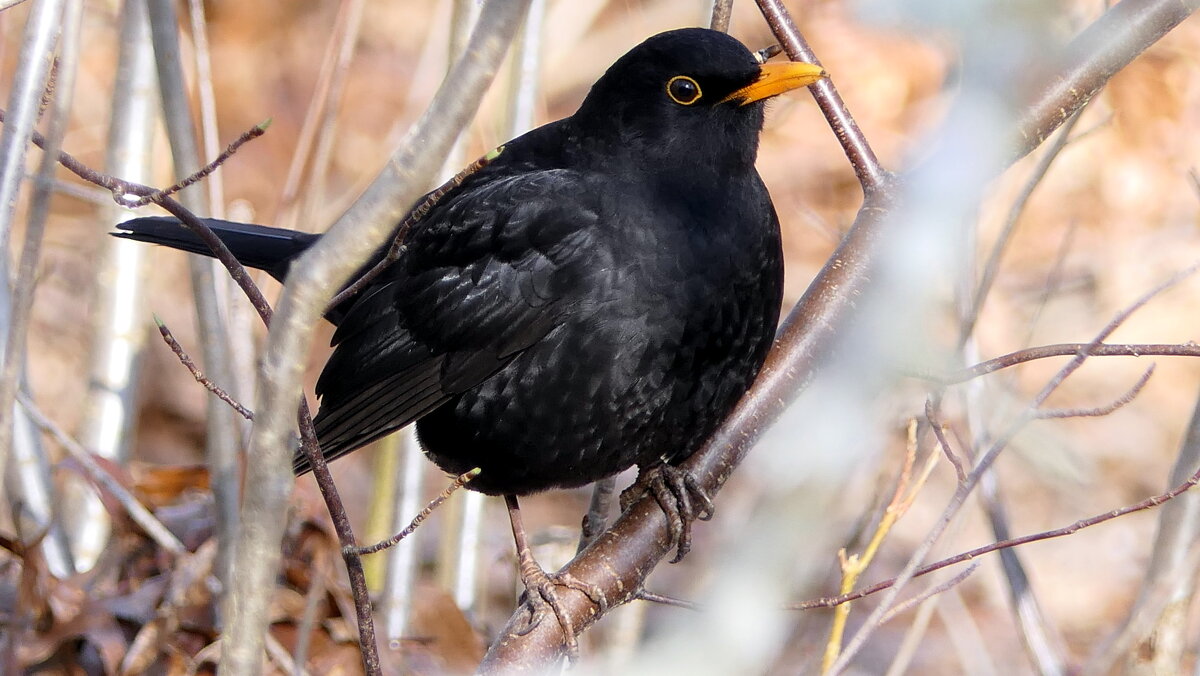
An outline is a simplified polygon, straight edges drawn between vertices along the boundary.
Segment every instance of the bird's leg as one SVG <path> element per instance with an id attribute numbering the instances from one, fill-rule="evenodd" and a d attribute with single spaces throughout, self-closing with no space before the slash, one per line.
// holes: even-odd
<path id="1" fill-rule="evenodd" d="M 548 574 L 534 560 L 528 542 L 516 495 L 504 495 L 516 546 L 519 573 L 526 590 L 525 596 L 530 606 L 530 620 L 521 634 L 528 633 L 538 624 L 548 609 L 554 614 L 565 636 L 568 659 L 574 661 L 578 656 L 579 650 L 573 624 L 569 615 L 561 605 L 554 587 L 563 586 L 583 593 L 600 608 L 601 614 L 607 611 L 607 600 L 599 588 L 563 572 Z"/>
<path id="2" fill-rule="evenodd" d="M 639 467 L 638 479 L 621 494 L 621 509 L 623 513 L 635 500 L 648 493 L 654 497 L 667 518 L 671 536 L 671 544 L 676 547 L 676 554 L 671 563 L 679 562 L 691 549 L 691 523 L 697 519 L 706 521 L 712 518 L 714 507 L 711 500 L 691 474 L 672 464 L 663 462 L 648 468 Z M 694 507 L 693 497 L 697 503 Z"/>

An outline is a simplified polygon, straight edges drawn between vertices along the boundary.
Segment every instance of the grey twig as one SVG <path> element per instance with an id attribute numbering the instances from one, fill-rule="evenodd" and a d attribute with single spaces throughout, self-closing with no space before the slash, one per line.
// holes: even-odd
<path id="1" fill-rule="evenodd" d="M 23 393 L 18 393 L 18 400 L 38 426 L 52 435 L 80 466 L 90 479 L 114 497 L 126 511 L 132 520 L 152 539 L 167 552 L 177 555 L 186 551 L 182 543 L 145 507 L 117 480 L 108 474 L 93 457 L 91 453 L 69 435 L 48 417 Z"/>

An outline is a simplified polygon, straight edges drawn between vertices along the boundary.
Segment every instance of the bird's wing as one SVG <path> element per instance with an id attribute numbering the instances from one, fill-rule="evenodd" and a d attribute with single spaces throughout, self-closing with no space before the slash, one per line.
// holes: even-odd
<path id="1" fill-rule="evenodd" d="M 476 386 L 555 328 L 578 299 L 582 277 L 596 266 L 587 264 L 599 214 L 593 195 L 579 175 L 566 170 L 550 170 L 498 178 L 449 196 L 423 219 L 409 236 L 403 257 L 353 304 L 333 336 L 334 350 L 316 386 L 323 405 L 315 421 L 324 454 L 329 460 L 404 426 L 460 393 Z M 297 469 L 307 469 L 307 464 L 297 459 Z"/>

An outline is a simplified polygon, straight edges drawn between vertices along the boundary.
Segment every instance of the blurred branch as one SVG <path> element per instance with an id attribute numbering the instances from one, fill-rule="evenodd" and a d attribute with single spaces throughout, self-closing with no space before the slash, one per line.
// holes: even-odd
<path id="1" fill-rule="evenodd" d="M 1107 83 L 1110 78 L 1200 7 L 1200 0 L 1126 0 L 1112 6 L 1068 45 L 1055 66 L 1028 91 L 1022 113 L 1016 126 L 1012 161 L 1029 153 L 1080 109 Z"/>
<path id="2" fill-rule="evenodd" d="M 899 197 L 899 184 L 880 164 L 827 78 L 810 88 L 848 156 L 865 193 L 864 203 L 850 231 L 785 320 L 755 384 L 709 441 L 682 465 L 713 496 L 759 438 L 810 381 L 835 346 L 863 294 L 871 285 L 871 275 L 880 255 L 873 246 L 886 227 L 897 228 L 905 224 L 888 221 Z M 668 524 L 652 499 L 640 499 L 607 531 L 562 570 L 602 590 L 612 608 L 630 600 L 669 548 Z M 517 610 L 480 666 L 482 671 L 504 671 L 520 664 L 524 668 L 547 668 L 562 656 L 565 641 L 558 623 L 544 622 L 523 633 L 523 611 Z M 759 0 L 760 9 L 791 59 L 818 62 L 779 1 Z M 1068 114 L 1053 118 L 1035 106 L 1026 111 L 1024 128 L 1035 129 L 1042 139 L 1063 123 L 1084 101 L 1073 104 L 1069 91 L 1060 91 L 1061 99 L 1053 103 L 1071 107 Z M 580 632 L 601 617 L 584 594 L 565 592 L 558 599 Z M 1125 33 L 1124 48 L 1135 54 L 1149 47 L 1167 31 L 1147 29 Z M 1109 45 L 1089 39 L 1072 43 L 1071 53 L 1078 61 L 1107 52 Z M 1116 71 L 1092 68 L 1083 70 L 1101 85 Z M 1127 0 L 1109 11 L 1127 18 L 1130 9 L 1147 3 Z M 864 633 L 849 645 L 841 657 L 847 661 L 866 639 Z M 919 550 L 906 574 L 910 576 L 933 542 Z M 894 595 L 867 622 L 872 626 L 894 601 Z M 978 471 L 989 466 L 998 450 L 986 454 Z M 1077 356 L 1060 377 L 1072 372 L 1083 361 Z M 1038 144 L 1027 141 L 1018 151 L 1022 156 Z M 1108 334 L 1109 328 L 1087 348 L 1087 353 Z M 1061 382 L 1056 379 L 1047 386 L 1046 396 Z M 1186 17 L 1174 13 L 1170 27 Z M 1113 19 L 1106 14 L 1103 25 L 1112 25 Z M 956 501 L 965 500 L 966 491 Z"/>
<path id="3" fill-rule="evenodd" d="M 324 192 L 324 177 L 337 134 L 334 129 L 351 60 L 358 41 L 365 2 L 361 0 L 342 0 L 339 4 L 313 94 L 300 131 L 284 185 L 277 227 L 295 227 L 300 214 L 311 217 L 316 215 L 311 207 L 322 203 L 320 197 Z M 311 232 L 313 225 L 307 222 L 300 229 Z M 300 199 L 305 193 L 309 196 L 302 204 Z"/>
<path id="4" fill-rule="evenodd" d="M 0 316 L 0 330 L 6 334 L 0 356 L 3 372 L 0 376 L 0 476 L 5 476 L 13 429 L 13 400 L 16 390 L 16 376 L 24 362 L 25 329 L 32 297 L 32 286 L 10 290 L 9 251 L 15 207 L 25 175 L 24 169 L 28 142 L 38 118 L 50 75 L 55 46 L 62 20 L 64 0 L 44 0 L 34 5 L 28 17 L 8 99 L 9 120 L 0 131 L 0 293 L 6 297 L 0 309 L 14 312 L 15 316 Z M 31 219 L 25 254 L 34 256 L 22 264 L 36 265 L 42 229 L 37 217 Z M 60 137 L 54 140 L 61 143 L 62 126 L 60 122 L 53 127 Z M 45 207 L 44 199 L 39 210 L 44 221 Z M 26 284 L 33 285 L 31 276 Z"/>
<path id="5" fill-rule="evenodd" d="M 953 496 L 936 523 L 925 539 L 913 552 L 901 573 L 897 576 L 895 586 L 888 591 L 859 631 L 847 646 L 833 672 L 837 673 L 845 668 L 849 660 L 879 625 L 879 619 L 895 601 L 897 593 L 910 579 L 959 511 L 972 491 L 1019 430 L 1036 418 L 1041 408 L 1052 393 L 1088 359 L 1091 347 L 1100 343 L 1155 296 L 1180 283 L 1200 269 L 1199 262 L 1171 277 L 1144 294 L 1116 315 L 1096 336 L 1091 343 L 1053 376 L 1033 398 L 1026 408 L 1011 421 L 989 448 L 978 460 L 964 482 L 959 483 Z"/>
<path id="6" fill-rule="evenodd" d="M 35 531 L 47 533 L 42 548 L 54 575 L 65 578 L 75 572 L 74 561 L 58 510 L 61 501 L 51 477 L 50 463 L 39 435 L 23 409 L 14 404 L 17 389 L 30 387 L 26 381 L 28 331 L 45 228 L 52 198 L 52 187 L 57 165 L 55 155 L 66 132 L 77 72 L 82 0 L 69 0 L 63 10 L 62 32 L 58 40 L 58 54 L 43 96 L 52 96 L 48 110 L 47 150 L 40 158 L 27 214 L 23 246 L 9 302 L 7 256 L 0 263 L 0 283 L 6 286 L 0 293 L 2 325 L 7 324 L 7 332 L 0 334 L 3 343 L 2 372 L 0 376 L 0 458 L 8 451 L 13 461 L 5 475 L 10 505 L 20 504 L 21 510 L 12 517 L 23 534 L 28 524 Z"/>
<path id="7" fill-rule="evenodd" d="M 1089 357 L 1120 356 L 1138 357 L 1147 356 L 1162 356 L 1195 357 L 1200 356 L 1200 345 L 1188 343 L 1180 344 L 1116 344 L 1102 343 L 1094 346 L 1082 343 L 1069 343 L 1034 347 L 1020 350 L 988 360 L 944 377 L 928 376 L 943 385 L 951 385 L 959 383 L 1023 363 L 1045 358 L 1077 355 L 1087 348 Z"/>
<path id="8" fill-rule="evenodd" d="M 526 2 L 486 3 L 467 49 L 443 84 L 429 108 L 371 186 L 309 251 L 297 261 L 281 295 L 263 359 L 263 379 L 255 407 L 256 417 L 250 449 L 258 461 L 247 466 L 246 482 L 257 489 L 246 496 L 242 513 L 243 525 L 236 550 L 236 577 L 230 597 L 233 601 L 223 635 L 222 669 L 238 674 L 257 670 L 261 658 L 269 600 L 280 555 L 279 547 L 286 520 L 286 505 L 293 486 L 290 440 L 296 401 L 301 399 L 302 358 L 311 346 L 314 328 L 333 294 L 385 240 L 426 186 L 458 132 L 474 112 L 498 68 L 521 20 Z"/>
<path id="9" fill-rule="evenodd" d="M 1189 606 L 1194 605 L 1196 559 L 1200 552 L 1200 493 L 1193 491 L 1165 504 L 1158 514 L 1157 529 L 1149 563 L 1138 596 L 1122 626 L 1111 639 L 1102 642 L 1087 662 L 1087 673 L 1111 672 L 1111 666 L 1124 652 L 1127 674 L 1181 673 L 1187 643 Z M 1187 430 L 1168 478 L 1168 485 L 1177 485 L 1200 473 L 1200 398 L 1198 398 Z"/>
<path id="10" fill-rule="evenodd" d="M 77 434 L 83 446 L 103 457 L 122 462 L 128 457 L 135 414 L 142 350 L 147 336 L 142 313 L 149 251 L 145 247 L 107 237 L 100 244 L 93 276 L 89 330 L 90 338 L 82 418 Z M 109 122 L 105 142 L 104 169 L 132 180 L 150 180 L 157 100 L 145 0 L 124 0 L 119 11 L 118 55 L 116 77 L 112 85 Z M 89 570 L 109 544 L 110 518 L 90 487 L 69 476 L 64 485 L 63 516 L 71 536 L 78 569 Z M 128 217 L 128 212 L 111 205 L 101 211 L 103 224 L 109 226 Z M 35 134 L 32 140 L 37 145 L 40 138 Z M 67 154 L 59 153 L 60 162 Z"/>
<path id="11" fill-rule="evenodd" d="M 186 551 L 182 543 L 144 506 L 116 479 L 109 474 L 94 458 L 92 453 L 41 412 L 34 402 L 23 393 L 18 393 L 18 400 L 37 425 L 52 435 L 78 464 L 90 480 L 114 497 L 125 510 L 131 519 L 135 523 L 164 550 L 172 554 L 180 554 Z"/>
<path id="12" fill-rule="evenodd" d="M 1028 202 L 1036 188 L 1040 185 L 1055 160 L 1072 139 L 1071 134 L 1082 113 L 1082 108 L 1071 116 L 1058 132 L 1053 142 L 1045 150 L 1011 206 L 1003 224 L 1001 231 L 991 249 L 970 305 L 961 323 L 960 329 L 959 344 L 963 345 L 974 330 L 980 314 L 993 285 L 1003 255 Z"/>
<path id="13" fill-rule="evenodd" d="M 723 32 L 728 32 L 730 27 L 732 12 L 733 0 L 713 0 L 712 4 L 710 24 L 711 29 Z"/>

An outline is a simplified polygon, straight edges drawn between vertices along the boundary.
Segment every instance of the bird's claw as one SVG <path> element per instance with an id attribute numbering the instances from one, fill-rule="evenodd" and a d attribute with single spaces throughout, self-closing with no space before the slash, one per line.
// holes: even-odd
<path id="1" fill-rule="evenodd" d="M 520 562 L 520 575 L 526 590 L 524 597 L 528 602 L 530 614 L 526 626 L 516 632 L 519 636 L 527 634 L 537 626 L 548 611 L 553 613 L 565 635 L 567 658 L 573 662 L 579 657 L 579 648 L 573 623 L 570 616 L 562 606 L 554 587 L 564 587 L 583 593 L 597 606 L 600 614 L 606 613 L 608 608 L 607 600 L 602 590 L 595 585 L 583 581 L 565 572 L 548 574 L 531 558 Z"/>
<path id="2" fill-rule="evenodd" d="M 634 484 L 621 493 L 620 504 L 623 513 L 632 503 L 647 493 L 653 496 L 667 518 L 670 530 L 671 543 L 676 549 L 676 555 L 671 559 L 671 563 L 678 563 L 691 549 L 691 523 L 697 519 L 704 521 L 711 520 L 715 508 L 711 500 L 691 474 L 673 465 L 662 463 L 646 470 L 642 470 Z"/>

